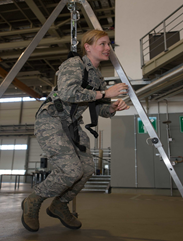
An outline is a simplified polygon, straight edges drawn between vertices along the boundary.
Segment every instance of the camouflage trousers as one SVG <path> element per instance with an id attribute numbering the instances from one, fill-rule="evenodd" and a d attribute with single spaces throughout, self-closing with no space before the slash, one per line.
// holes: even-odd
<path id="1" fill-rule="evenodd" d="M 39 115 L 35 122 L 35 134 L 43 152 L 46 154 L 52 166 L 52 171 L 44 181 L 34 187 L 35 193 L 43 197 L 51 197 L 60 196 L 60 200 L 63 202 L 68 202 L 72 200 L 80 191 L 84 186 L 86 182 L 92 175 L 94 171 L 94 164 L 92 156 L 90 152 L 90 143 L 89 138 L 79 125 L 78 127 L 79 129 L 80 140 L 80 144 L 86 146 L 86 152 L 80 152 L 78 148 L 79 158 L 71 142 L 62 127 L 61 121 L 60 117 L 54 117 L 49 114 L 46 109 L 39 114 Z"/>

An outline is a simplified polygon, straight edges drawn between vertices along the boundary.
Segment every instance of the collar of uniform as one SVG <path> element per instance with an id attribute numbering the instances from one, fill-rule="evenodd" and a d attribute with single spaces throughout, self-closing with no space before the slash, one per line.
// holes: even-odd
<path id="1" fill-rule="evenodd" d="M 85 55 L 85 56 L 82 57 L 84 63 L 86 67 L 86 70 L 89 71 L 91 69 L 95 69 L 93 65 L 92 64 L 92 63 L 89 58 Z"/>

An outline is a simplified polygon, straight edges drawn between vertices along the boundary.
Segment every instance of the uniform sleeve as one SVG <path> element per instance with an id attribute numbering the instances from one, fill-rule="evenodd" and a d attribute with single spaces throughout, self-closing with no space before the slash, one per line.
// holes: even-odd
<path id="1" fill-rule="evenodd" d="M 104 104 L 100 103 L 102 104 L 98 104 L 96 107 L 98 115 L 105 118 L 113 117 L 114 116 L 116 112 L 110 113 L 110 104 L 106 104 L 102 103 Z"/>
<path id="2" fill-rule="evenodd" d="M 96 108 L 98 115 L 102 117 L 107 118 L 114 116 L 116 112 L 115 112 L 111 114 L 110 111 L 111 99 L 109 98 L 105 98 L 107 99 L 101 99 L 97 101 L 97 105 Z M 107 88 L 106 86 L 106 82 L 103 80 L 101 84 L 101 88 L 102 90 L 106 90 Z"/>
<path id="3" fill-rule="evenodd" d="M 79 57 L 75 57 L 69 59 L 62 64 L 59 69 L 58 74 L 58 82 L 57 80 L 58 86 L 58 94 L 60 99 L 65 102 L 75 103 L 84 102 L 88 102 L 95 101 L 96 95 L 96 91 L 92 90 L 85 89 L 81 87 L 84 73 L 84 69 L 85 67 L 82 61 Z"/>

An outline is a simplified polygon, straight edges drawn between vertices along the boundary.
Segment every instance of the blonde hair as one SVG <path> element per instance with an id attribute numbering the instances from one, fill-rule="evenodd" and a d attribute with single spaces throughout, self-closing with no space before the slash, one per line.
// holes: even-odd
<path id="1" fill-rule="evenodd" d="M 96 41 L 102 37 L 107 36 L 109 35 L 104 31 L 95 29 L 90 31 L 89 31 L 85 33 L 82 39 L 81 44 L 81 48 L 83 55 L 86 55 L 86 51 L 84 45 L 86 43 L 90 45 L 91 45 L 96 42 L 98 42 Z"/>

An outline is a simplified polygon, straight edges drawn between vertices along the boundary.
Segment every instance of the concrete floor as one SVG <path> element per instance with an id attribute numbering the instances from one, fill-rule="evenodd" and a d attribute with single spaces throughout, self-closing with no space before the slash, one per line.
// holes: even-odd
<path id="1" fill-rule="evenodd" d="M 0 240 L 5 241 L 61 241 L 94 241 L 92 240 L 100 241 L 102 240 L 109 241 L 183 241 L 183 198 L 179 195 L 174 197 L 157 195 L 135 194 L 124 194 L 84 193 L 80 193 L 77 198 L 77 210 L 79 217 L 83 224 L 82 228 L 78 230 L 70 230 L 65 227 L 56 219 L 49 217 L 45 211 L 52 199 L 45 200 L 40 211 L 40 229 L 37 233 L 32 233 L 23 228 L 20 220 L 22 212 L 21 207 L 21 202 L 32 190 L 28 184 L 21 184 L 19 190 L 14 190 L 14 185 L 3 183 L 2 189 L 0 189 Z"/>

